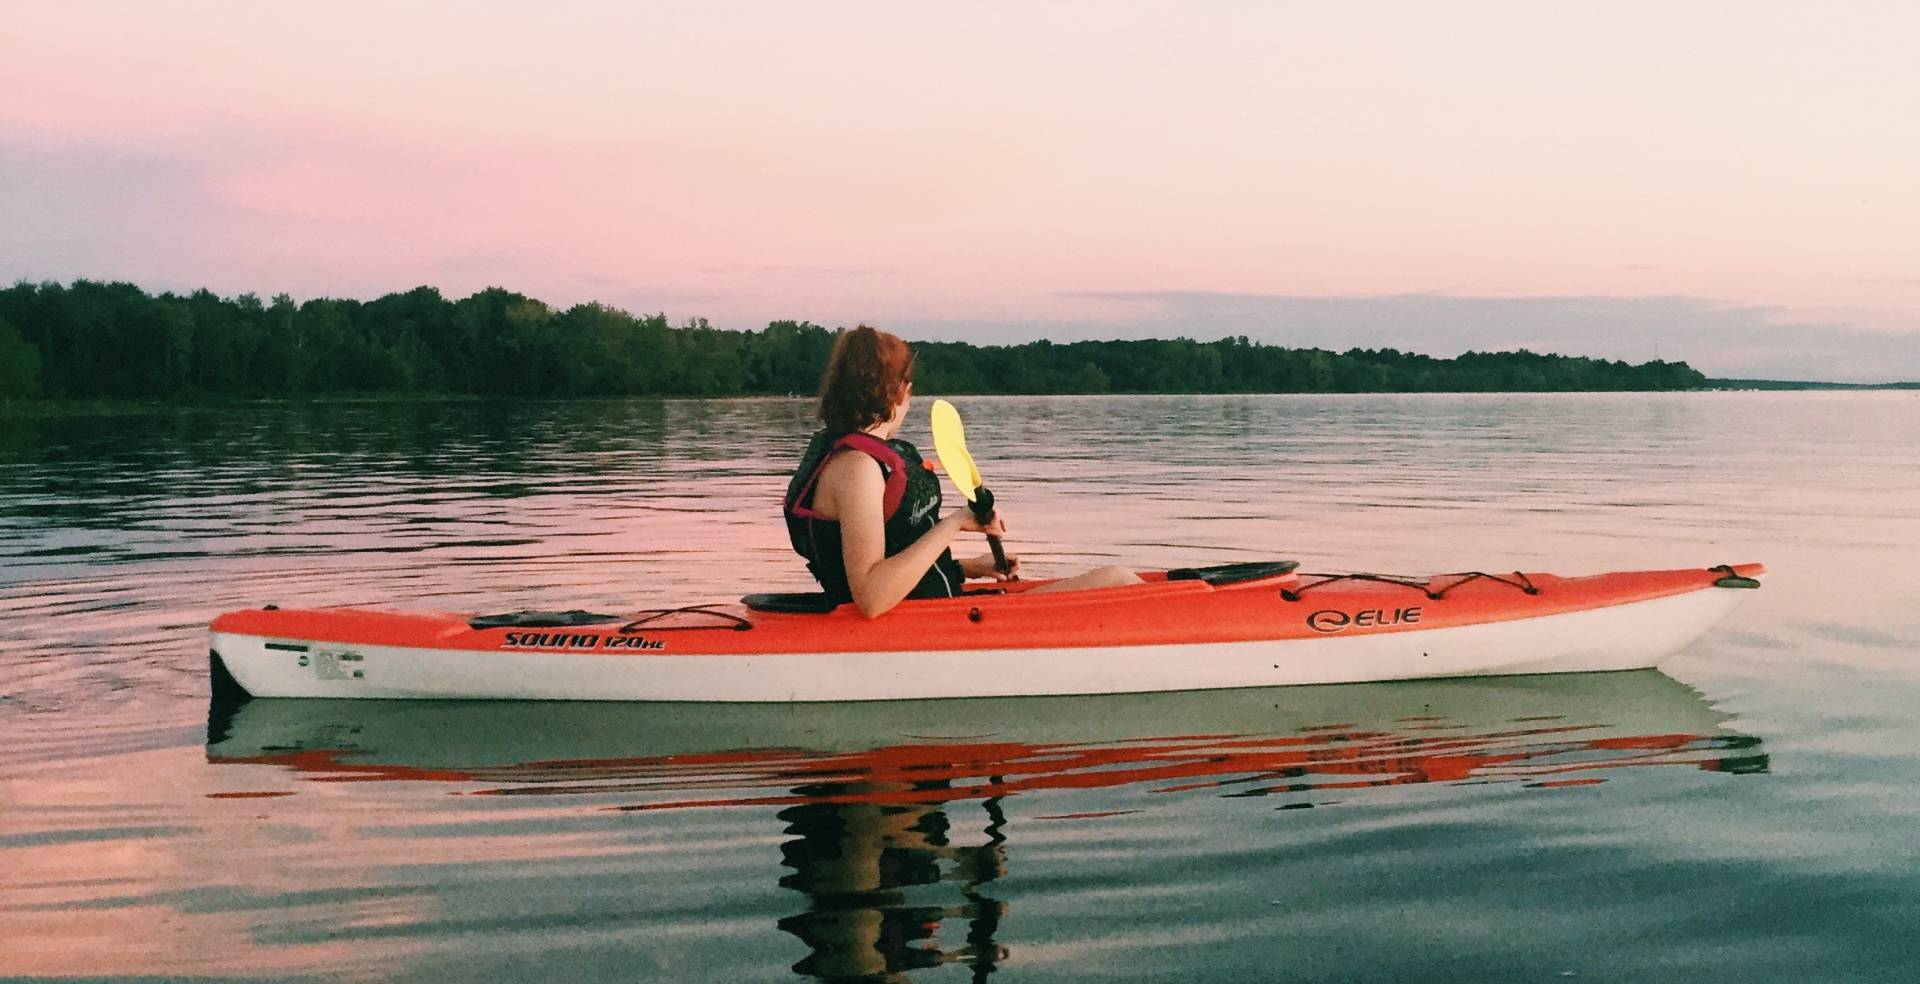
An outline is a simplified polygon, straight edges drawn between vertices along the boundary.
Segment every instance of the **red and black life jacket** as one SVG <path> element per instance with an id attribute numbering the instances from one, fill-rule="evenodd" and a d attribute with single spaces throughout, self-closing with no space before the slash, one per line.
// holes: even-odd
<path id="1" fill-rule="evenodd" d="M 878 463 L 886 479 L 883 506 L 886 557 L 899 553 L 932 528 L 939 519 L 942 496 L 940 482 L 911 443 L 901 440 L 888 441 L 860 432 L 831 437 L 824 431 L 815 434 L 790 482 L 783 508 L 791 543 L 830 599 L 842 604 L 852 600 L 841 551 L 840 524 L 815 512 L 811 507 L 818 480 L 833 452 L 850 449 L 867 455 Z M 909 594 L 908 598 L 945 597 L 960 594 L 964 575 L 949 551 L 944 551 Z"/>

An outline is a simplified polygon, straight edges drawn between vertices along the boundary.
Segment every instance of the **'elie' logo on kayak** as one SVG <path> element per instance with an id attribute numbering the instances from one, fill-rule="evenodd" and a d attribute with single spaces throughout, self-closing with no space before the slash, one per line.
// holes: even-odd
<path id="1" fill-rule="evenodd" d="M 546 633 L 508 632 L 504 641 L 504 646 L 517 648 L 564 649 L 574 650 L 615 649 L 662 650 L 666 648 L 663 640 L 651 639 L 641 636 L 616 635 L 606 636 L 594 633 Z"/>
<path id="2" fill-rule="evenodd" d="M 1421 605 L 1390 610 L 1382 609 L 1363 610 L 1354 614 L 1337 610 L 1318 610 L 1307 616 L 1307 625 L 1313 630 L 1324 633 L 1337 633 L 1350 627 L 1365 628 L 1419 623 L 1423 610 Z"/>

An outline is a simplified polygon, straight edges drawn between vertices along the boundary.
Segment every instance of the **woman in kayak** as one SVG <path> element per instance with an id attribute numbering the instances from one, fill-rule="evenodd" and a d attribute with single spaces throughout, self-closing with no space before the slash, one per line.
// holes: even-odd
<path id="1" fill-rule="evenodd" d="M 907 598 L 948 597 L 960 594 L 966 578 L 1006 580 L 1018 572 L 1018 559 L 1009 554 L 1007 572 L 997 570 L 991 554 L 956 561 L 948 547 L 962 531 L 1005 536 L 1005 518 L 998 513 L 984 526 L 965 508 L 940 517 L 941 483 L 912 444 L 896 437 L 907 413 L 912 387 L 913 353 L 899 337 L 863 325 L 839 335 L 828 362 L 818 412 L 825 427 L 813 437 L 789 485 L 783 507 L 791 540 L 826 593 L 837 603 L 853 602 L 861 613 L 873 618 Z M 1062 590 L 1134 583 L 1139 579 L 1125 568 L 1107 566 L 1033 590 Z"/>

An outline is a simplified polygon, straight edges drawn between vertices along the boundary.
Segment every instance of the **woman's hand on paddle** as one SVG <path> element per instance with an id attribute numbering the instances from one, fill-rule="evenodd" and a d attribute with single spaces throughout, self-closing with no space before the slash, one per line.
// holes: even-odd
<path id="1" fill-rule="evenodd" d="M 975 518 L 970 509 L 964 506 L 953 513 L 959 518 L 959 531 L 982 533 L 992 536 L 1005 537 L 1007 532 L 1003 511 L 996 510 L 990 523 L 982 524 Z"/>
<path id="2" fill-rule="evenodd" d="M 1004 581 L 1016 579 L 1019 571 L 1019 558 L 1009 553 L 1006 557 L 1009 570 L 1003 572 L 997 569 L 995 559 L 990 553 L 979 556 L 961 559 L 959 562 L 965 577 L 971 579 L 990 579 Z"/>

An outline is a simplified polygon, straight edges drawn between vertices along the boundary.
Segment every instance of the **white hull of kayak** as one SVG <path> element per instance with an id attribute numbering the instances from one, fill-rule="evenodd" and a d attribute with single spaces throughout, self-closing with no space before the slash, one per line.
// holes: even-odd
<path id="1" fill-rule="evenodd" d="M 735 702 L 855 701 L 1135 693 L 1519 674 L 1611 671 L 1650 668 L 1696 639 L 1742 601 L 1742 591 L 1707 588 L 1682 594 L 1582 611 L 1460 626 L 1362 635 L 1273 641 L 1089 648 L 727 655 L 620 654 L 476 651 L 363 645 L 215 632 L 212 647 L 237 682 L 253 696 L 391 699 L 488 699 Z M 288 644 L 310 649 L 296 655 Z"/>

